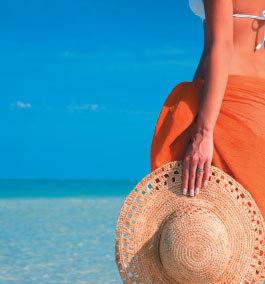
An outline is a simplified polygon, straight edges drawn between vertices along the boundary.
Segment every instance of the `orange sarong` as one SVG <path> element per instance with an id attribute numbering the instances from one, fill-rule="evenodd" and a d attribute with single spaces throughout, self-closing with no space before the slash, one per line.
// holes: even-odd
<path id="1" fill-rule="evenodd" d="M 265 220 L 265 111 L 265 79 L 250 76 L 240 75 L 229 75 L 225 92 L 220 111 L 216 123 L 213 134 L 214 146 L 212 164 L 230 175 L 238 181 L 244 188 L 248 190 L 259 207 Z M 197 78 L 190 82 L 184 81 L 175 86 L 167 98 L 158 117 L 153 136 L 150 155 L 151 171 L 169 162 L 184 159 L 185 151 L 194 133 L 194 129 L 204 82 L 203 78 Z"/>

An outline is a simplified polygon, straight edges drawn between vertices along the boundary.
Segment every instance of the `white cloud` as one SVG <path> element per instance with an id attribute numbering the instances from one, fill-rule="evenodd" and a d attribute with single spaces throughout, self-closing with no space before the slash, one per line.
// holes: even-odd
<path id="1" fill-rule="evenodd" d="M 98 108 L 98 104 L 92 104 L 91 107 L 92 110 L 96 110 Z"/>
<path id="2" fill-rule="evenodd" d="M 98 109 L 102 109 L 102 110 L 106 108 L 104 106 L 100 106 L 97 104 L 83 104 L 85 105 L 73 106 L 68 106 L 69 111 L 87 110 L 89 110 L 94 111 Z"/>
<path id="3" fill-rule="evenodd" d="M 72 110 L 83 110 L 90 109 L 90 105 L 86 104 L 87 105 L 77 106 L 69 106 L 69 109 Z"/>
<path id="4" fill-rule="evenodd" d="M 30 108 L 33 106 L 29 103 L 23 103 L 22 101 L 18 101 L 15 103 L 10 104 L 11 107 L 26 108 Z"/>

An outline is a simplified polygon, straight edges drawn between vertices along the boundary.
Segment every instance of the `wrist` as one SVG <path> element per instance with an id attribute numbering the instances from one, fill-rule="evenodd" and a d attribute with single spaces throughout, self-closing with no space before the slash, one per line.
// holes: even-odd
<path id="1" fill-rule="evenodd" d="M 208 118 L 207 121 L 204 117 L 202 113 L 198 113 L 197 118 L 195 121 L 195 132 L 199 133 L 204 136 L 211 136 L 213 135 L 214 127 L 210 122 Z"/>
<path id="2" fill-rule="evenodd" d="M 213 137 L 213 128 L 208 127 L 206 126 L 196 125 L 195 129 L 194 130 L 194 136 L 199 135 L 203 137 Z"/>

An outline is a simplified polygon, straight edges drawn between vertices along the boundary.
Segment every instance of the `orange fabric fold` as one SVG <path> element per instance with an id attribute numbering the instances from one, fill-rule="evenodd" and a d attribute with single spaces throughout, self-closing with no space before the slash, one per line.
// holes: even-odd
<path id="1" fill-rule="evenodd" d="M 234 178 L 248 190 L 259 207 L 265 220 L 265 107 L 265 79 L 250 76 L 240 75 L 229 75 L 225 92 L 221 107 L 213 133 L 214 145 L 212 164 L 230 175 Z M 163 105 L 156 124 L 152 140 L 150 153 L 151 171 L 169 162 L 177 160 L 183 160 L 186 149 L 194 133 L 194 129 L 204 82 L 203 78 L 197 78 L 190 82 L 186 81 L 181 82 L 171 91 Z"/>

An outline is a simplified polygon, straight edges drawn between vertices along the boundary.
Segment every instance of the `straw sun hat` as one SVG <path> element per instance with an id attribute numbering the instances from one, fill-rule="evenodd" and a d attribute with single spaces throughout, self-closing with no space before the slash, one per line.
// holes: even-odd
<path id="1" fill-rule="evenodd" d="M 260 210 L 248 191 L 234 179 L 215 166 L 211 165 L 208 185 L 201 189 L 200 193 L 193 197 L 182 195 L 182 161 L 175 161 L 166 164 L 155 170 L 142 179 L 128 195 L 123 204 L 117 220 L 115 239 L 115 259 L 123 283 L 142 284 L 204 283 L 255 284 L 263 283 L 265 276 L 265 223 Z"/>

